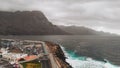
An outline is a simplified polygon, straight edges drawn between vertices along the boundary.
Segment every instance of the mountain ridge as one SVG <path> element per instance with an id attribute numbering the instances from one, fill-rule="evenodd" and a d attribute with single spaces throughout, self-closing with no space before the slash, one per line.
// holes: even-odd
<path id="1" fill-rule="evenodd" d="M 20 11 L 12 12 L 4 11 L 0 11 L 0 35 L 114 35 L 109 33 L 103 32 L 99 32 L 89 28 L 84 27 L 72 26 L 61 26 L 52 24 L 47 18 L 41 11 Z"/>
<path id="2" fill-rule="evenodd" d="M 112 34 L 108 32 L 98 31 L 97 31 L 93 29 L 82 26 L 65 26 L 61 25 L 63 26 L 57 26 L 60 28 L 65 31 L 70 33 L 74 35 L 114 35 L 116 34 Z"/>
<path id="3" fill-rule="evenodd" d="M 40 11 L 22 11 L 10 12 L 0 11 L 0 35 L 59 35 L 70 34 L 62 30 L 56 26 L 54 25 L 50 22 L 48 20 L 44 14 Z"/>

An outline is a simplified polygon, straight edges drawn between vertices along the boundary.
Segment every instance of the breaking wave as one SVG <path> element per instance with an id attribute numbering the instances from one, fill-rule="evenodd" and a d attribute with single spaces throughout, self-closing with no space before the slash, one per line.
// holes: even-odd
<path id="1" fill-rule="evenodd" d="M 62 47 L 61 47 L 63 50 L 67 58 L 66 61 L 71 65 L 72 65 L 73 68 L 120 68 L 120 67 L 110 64 L 107 60 L 107 62 L 97 61 L 91 58 L 83 56 L 80 56 L 76 55 L 74 51 L 68 51 L 64 49 L 66 48 Z"/>

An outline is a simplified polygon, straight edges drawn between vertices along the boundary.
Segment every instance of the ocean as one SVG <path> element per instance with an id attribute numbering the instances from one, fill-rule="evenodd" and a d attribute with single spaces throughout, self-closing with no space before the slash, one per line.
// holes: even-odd
<path id="1" fill-rule="evenodd" d="M 66 61 L 71 64 L 73 68 L 120 68 L 120 36 L 102 36 L 86 35 L 46 35 L 48 36 L 43 35 L 41 36 L 0 36 L 0 38 L 8 38 L 17 39 L 21 39 L 36 40 L 49 41 L 59 44 L 63 50 L 67 58 Z"/>

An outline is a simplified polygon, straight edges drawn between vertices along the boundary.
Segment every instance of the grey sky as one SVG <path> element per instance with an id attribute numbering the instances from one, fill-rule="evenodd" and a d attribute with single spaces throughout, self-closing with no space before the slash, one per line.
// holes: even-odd
<path id="1" fill-rule="evenodd" d="M 43 11 L 43 12 L 52 23 L 59 25 L 71 25 L 84 26 L 92 28 L 96 30 L 101 30 L 103 31 L 116 33 L 120 34 L 120 18 L 120 0 L 0 0 L 0 10 L 6 11 L 10 11 L 25 10 L 39 10 Z"/>

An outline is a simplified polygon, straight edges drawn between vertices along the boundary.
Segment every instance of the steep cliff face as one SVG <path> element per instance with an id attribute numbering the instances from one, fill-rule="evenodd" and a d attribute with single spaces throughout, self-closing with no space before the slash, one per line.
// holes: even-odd
<path id="1" fill-rule="evenodd" d="M 9 12 L 4 12 L 0 11 L 0 34 L 3 35 L 57 35 L 55 34 L 59 35 L 64 34 L 68 34 L 68 33 L 63 31 L 56 26 L 54 25 L 50 22 L 48 20 L 42 12 L 38 11 L 25 11 Z"/>
<path id="2" fill-rule="evenodd" d="M 64 53 L 59 45 L 49 42 L 46 42 L 46 43 L 50 50 L 53 54 L 54 58 L 56 59 L 60 66 L 60 68 L 72 68 L 72 66 L 68 63 L 66 62 L 66 58 L 64 54 Z"/>

